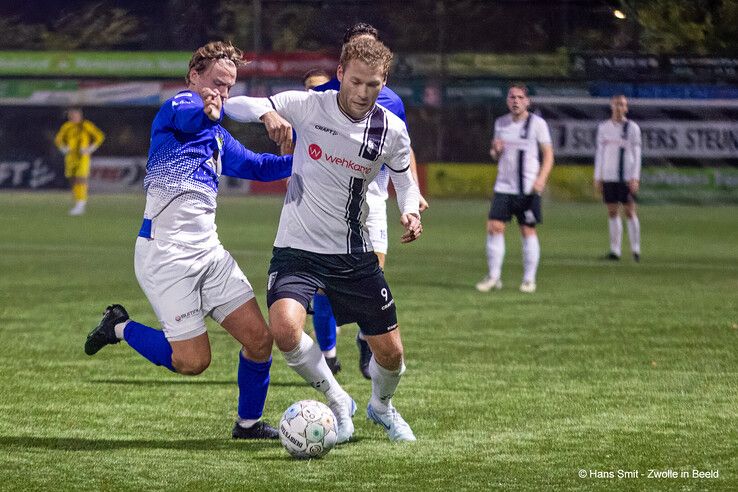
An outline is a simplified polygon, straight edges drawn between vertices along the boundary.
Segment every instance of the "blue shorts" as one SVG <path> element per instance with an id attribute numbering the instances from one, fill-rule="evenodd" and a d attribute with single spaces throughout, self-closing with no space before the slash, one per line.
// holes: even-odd
<path id="1" fill-rule="evenodd" d="M 290 298 L 299 302 L 308 311 L 311 300 L 317 289 L 322 289 L 329 299 L 338 325 L 356 322 L 364 335 L 377 335 L 389 332 L 397 328 L 396 306 L 383 272 L 379 267 L 376 255 L 372 252 L 352 254 L 319 254 L 291 248 L 274 248 L 269 270 L 267 290 L 267 305 L 270 306 L 279 299 Z"/>

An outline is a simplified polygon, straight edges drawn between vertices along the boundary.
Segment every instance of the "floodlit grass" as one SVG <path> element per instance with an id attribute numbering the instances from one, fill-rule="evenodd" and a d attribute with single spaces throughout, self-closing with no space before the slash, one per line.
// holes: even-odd
<path id="1" fill-rule="evenodd" d="M 607 249 L 607 226 L 603 205 L 546 204 L 540 235 L 543 252 L 536 295 L 524 295 L 517 290 L 521 275 L 520 242 L 515 226 L 508 231 L 503 291 L 480 295 L 472 286 L 485 273 L 484 225 L 488 204 L 483 201 L 434 201 L 424 220 L 426 235 L 415 244 L 400 245 L 395 209 L 390 206 L 392 226 L 387 276 L 396 298 L 409 367 L 394 400 L 419 439 L 414 445 L 394 445 L 362 416 L 371 388 L 358 371 L 353 326 L 345 326 L 338 340 L 344 368 L 338 379 L 359 402 L 354 442 L 336 448 L 321 461 L 292 461 L 277 442 L 234 442 L 230 438 L 236 403 L 237 344 L 217 324 L 209 323 L 214 363 L 201 377 L 183 377 L 151 365 L 123 343 L 87 358 L 82 349 L 85 336 L 107 304 L 121 301 L 137 321 L 152 324 L 156 320 L 133 274 L 133 245 L 143 207 L 143 196 L 93 196 L 86 217 L 67 217 L 68 195 L 53 193 L 26 194 L 0 193 L 0 482 L 1 490 L 480 490 L 502 488 L 526 490 L 737 490 L 738 481 L 738 210 L 733 207 L 642 207 L 643 261 L 636 265 L 627 255 L 617 264 L 597 260 Z M 281 205 L 279 199 L 221 197 L 218 222 L 221 239 L 250 278 L 264 307 L 265 276 Z M 318 397 L 276 354 L 265 418 L 274 425 L 291 401 Z M 648 470 L 683 472 L 718 470 L 719 478 L 648 478 Z M 613 479 L 588 477 L 590 472 L 613 472 Z M 638 471 L 639 478 L 618 478 L 618 471 Z"/>

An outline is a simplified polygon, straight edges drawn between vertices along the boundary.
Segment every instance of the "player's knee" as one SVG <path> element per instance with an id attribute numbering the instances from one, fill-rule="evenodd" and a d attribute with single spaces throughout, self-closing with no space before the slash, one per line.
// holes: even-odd
<path id="1" fill-rule="evenodd" d="M 178 358 L 173 355 L 172 360 L 172 364 L 179 374 L 188 375 L 198 375 L 204 372 L 208 368 L 211 361 L 209 353 L 207 356 L 201 356 L 193 358 Z"/>
<path id="2" fill-rule="evenodd" d="M 261 337 L 255 340 L 250 341 L 249 346 L 242 346 L 242 352 L 247 359 L 259 361 L 267 360 L 271 355 L 273 344 L 273 339 L 270 334 L 266 337 Z"/>
<path id="3" fill-rule="evenodd" d="M 504 223 L 496 221 L 489 221 L 488 224 L 487 230 L 489 234 L 503 234 L 505 231 L 505 227 Z"/>

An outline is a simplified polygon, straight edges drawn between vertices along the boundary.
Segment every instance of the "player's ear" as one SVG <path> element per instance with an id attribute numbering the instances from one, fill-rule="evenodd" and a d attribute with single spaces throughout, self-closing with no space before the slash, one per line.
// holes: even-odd
<path id="1" fill-rule="evenodd" d="M 336 75 L 339 82 L 342 82 L 344 72 L 343 67 L 340 63 L 337 68 L 337 70 Z"/>

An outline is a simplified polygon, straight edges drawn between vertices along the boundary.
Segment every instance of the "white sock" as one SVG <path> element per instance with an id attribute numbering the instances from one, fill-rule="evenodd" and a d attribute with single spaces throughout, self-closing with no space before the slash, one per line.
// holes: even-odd
<path id="1" fill-rule="evenodd" d="M 243 428 L 249 428 L 251 427 L 261 419 L 243 419 L 239 418 L 238 423 L 239 426 Z"/>
<path id="2" fill-rule="evenodd" d="M 500 279 L 501 275 L 501 270 L 505 254 L 505 249 L 504 234 L 488 234 L 487 239 L 486 246 L 489 276 L 495 279 Z"/>
<path id="3" fill-rule="evenodd" d="M 391 405 L 391 399 L 398 385 L 402 375 L 405 371 L 405 365 L 403 360 L 400 368 L 394 371 L 385 369 L 376 362 L 374 356 L 372 356 L 368 369 L 371 376 L 372 388 L 372 393 L 370 403 L 374 409 L 380 413 L 385 413 Z"/>
<path id="4" fill-rule="evenodd" d="M 319 391 L 325 394 L 328 399 L 332 399 L 345 393 L 331 372 L 317 344 L 305 333 L 303 332 L 298 346 L 290 352 L 283 352 L 283 354 L 288 366 L 294 370 L 313 387 Z"/>
<path id="5" fill-rule="evenodd" d="M 124 340 L 124 332 L 125 328 L 130 321 L 130 319 L 117 324 L 114 328 L 116 337 L 120 340 Z"/>
<path id="6" fill-rule="evenodd" d="M 615 254 L 619 256 L 621 255 L 621 247 L 622 233 L 623 229 L 622 227 L 622 223 L 619 216 L 614 217 L 610 217 L 609 220 L 610 247 L 610 251 Z"/>
<path id="7" fill-rule="evenodd" d="M 530 236 L 522 236 L 522 251 L 524 272 L 523 275 L 523 282 L 530 282 L 535 283 L 537 270 L 540 259 L 540 245 L 537 235 Z"/>
<path id="8" fill-rule="evenodd" d="M 640 254 L 640 225 L 638 217 L 635 215 L 627 220 L 627 226 L 629 239 L 631 247 L 631 252 L 635 254 Z"/>
<path id="9" fill-rule="evenodd" d="M 337 352 L 336 347 L 332 347 L 334 348 L 328 350 L 322 351 L 324 357 L 329 358 L 334 358 L 337 356 Z"/>

